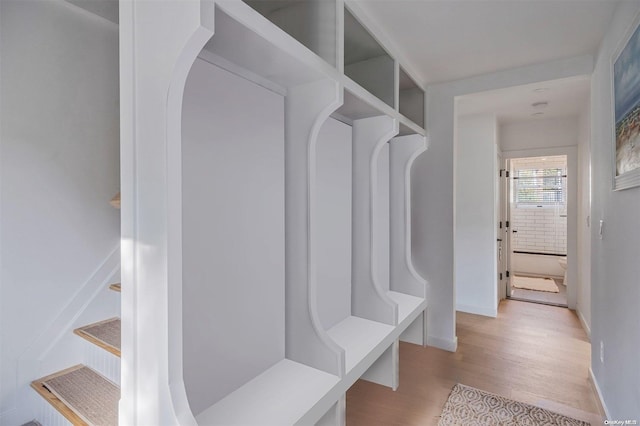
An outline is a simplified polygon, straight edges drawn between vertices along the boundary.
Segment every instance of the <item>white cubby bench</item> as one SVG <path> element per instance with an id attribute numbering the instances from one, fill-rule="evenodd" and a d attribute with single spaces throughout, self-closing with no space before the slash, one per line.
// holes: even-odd
<path id="1" fill-rule="evenodd" d="M 163 23 L 172 12 L 176 25 L 165 26 L 158 40 L 139 38 L 159 50 L 141 50 L 156 66 L 146 65 L 140 71 L 157 72 L 158 79 L 140 80 L 138 98 L 163 105 L 155 114 L 137 114 L 138 124 L 166 130 L 166 147 L 146 141 L 145 149 L 154 155 L 135 157 L 138 183 L 167 196 L 137 200 L 132 210 L 123 205 L 123 221 L 144 224 L 137 236 L 152 228 L 166 236 L 166 251 L 140 251 L 144 256 L 153 254 L 166 287 L 154 288 L 157 305 L 167 307 L 163 321 L 168 324 L 168 344 L 160 360 L 166 359 L 171 412 L 182 425 L 344 425 L 346 393 L 356 380 L 364 379 L 396 389 L 399 385 L 399 340 L 426 346 L 427 283 L 413 268 L 411 257 L 411 212 L 410 171 L 414 159 L 428 148 L 424 126 L 424 92 L 352 5 L 341 0 L 271 1 L 267 0 L 204 0 L 171 4 L 168 15 L 140 7 L 130 22 L 143 33 L 149 23 Z M 141 258 L 138 293 L 152 288 L 143 273 L 153 262 Z M 152 210 L 166 209 L 166 221 L 141 222 Z M 143 197 L 123 183 L 123 197 Z M 174 53 L 171 60 L 159 54 L 163 48 Z"/>

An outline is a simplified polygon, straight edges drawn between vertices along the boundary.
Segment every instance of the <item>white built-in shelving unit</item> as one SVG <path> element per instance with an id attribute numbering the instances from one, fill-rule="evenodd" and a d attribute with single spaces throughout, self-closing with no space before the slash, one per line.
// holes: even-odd
<path id="1" fill-rule="evenodd" d="M 169 327 L 166 355 L 171 412 L 180 424 L 227 425 L 345 424 L 345 392 L 359 378 L 398 388 L 399 340 L 426 345 L 427 284 L 411 266 L 410 168 L 414 159 L 426 149 L 424 92 L 355 7 L 338 0 L 204 0 L 171 5 L 172 26 L 166 14 L 147 11 L 125 12 L 124 26 L 138 30 L 137 38 L 168 53 L 146 52 L 155 68 L 142 66 L 133 73 L 155 72 L 161 77 L 128 87 L 141 109 L 146 99 L 161 106 L 156 115 L 137 112 L 132 126 L 152 125 L 166 139 L 164 151 L 139 135 L 138 154 L 122 173 L 136 175 L 137 184 L 123 182 L 123 229 L 132 226 L 140 237 L 136 269 L 123 264 L 123 289 L 128 281 L 136 282 L 131 298 L 123 291 L 123 370 L 127 368 L 127 344 L 141 361 L 145 347 L 165 340 L 126 334 L 128 314 L 138 334 L 145 323 L 136 309 L 145 307 L 144 291 L 153 292 L 158 316 L 165 319 Z M 149 252 L 141 235 L 153 228 L 166 235 L 166 252 Z M 166 219 L 135 228 L 155 206 L 166 211 Z M 164 192 L 157 182 L 166 182 L 166 197 L 142 198 L 145 184 Z M 158 40 L 144 39 L 144 27 L 152 22 L 163 28 Z M 143 270 L 162 265 L 154 288 Z M 141 375 L 136 383 L 123 383 L 123 396 L 146 380 Z M 152 151 L 164 160 L 153 163 L 147 154 Z M 123 404 L 120 416 L 135 416 Z"/>

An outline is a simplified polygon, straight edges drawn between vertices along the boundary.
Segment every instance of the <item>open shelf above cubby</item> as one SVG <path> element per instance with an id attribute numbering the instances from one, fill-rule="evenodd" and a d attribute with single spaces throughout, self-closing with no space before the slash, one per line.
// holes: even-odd
<path id="1" fill-rule="evenodd" d="M 334 67 L 336 66 L 336 43 L 337 32 L 336 28 L 337 16 L 335 0 L 243 0 L 250 6 L 274 24 Z"/>
<path id="2" fill-rule="evenodd" d="M 395 103 L 394 86 L 395 64 L 394 60 L 380 44 L 346 7 L 344 13 L 344 74 L 382 101 L 393 108 Z"/>
<path id="3" fill-rule="evenodd" d="M 349 88 L 344 88 L 343 105 L 334 112 L 333 117 L 348 124 L 352 124 L 354 120 L 356 120 L 384 115 L 387 115 L 392 112 L 390 107 L 384 108 L 387 106 L 377 102 L 371 102 L 374 97 L 356 84 L 352 82 Z M 369 101 L 363 99 L 369 98 Z"/>
<path id="4" fill-rule="evenodd" d="M 400 65 L 399 72 L 399 113 L 406 117 L 422 128 L 424 128 L 425 112 L 425 93 L 407 73 Z"/>
<path id="5" fill-rule="evenodd" d="M 254 82 L 282 95 L 286 94 L 286 89 L 321 79 L 330 75 L 336 78 L 338 74 L 334 67 L 329 65 L 313 52 L 268 22 L 264 22 L 259 31 L 252 27 L 257 20 L 265 21 L 258 13 L 243 1 L 224 1 L 216 4 L 215 19 L 216 33 L 206 44 L 200 53 L 200 58 Z M 242 49 L 237 48 L 242 44 Z"/>
<path id="6" fill-rule="evenodd" d="M 400 135 L 416 134 L 425 135 L 424 124 L 424 94 L 408 77 L 401 80 L 400 105 L 395 105 L 398 87 L 394 87 L 396 63 L 383 47 L 357 19 L 354 14 L 345 8 L 344 75 L 336 68 L 335 61 L 319 55 L 310 44 L 301 42 L 291 29 L 286 29 L 293 24 L 288 18 L 281 22 L 275 22 L 274 16 L 284 14 L 319 15 L 326 16 L 322 38 L 328 44 L 334 44 L 337 36 L 334 19 L 328 10 L 334 10 L 337 6 L 334 0 L 286 1 L 267 0 L 227 1 L 216 2 L 215 23 L 216 32 L 200 53 L 200 58 L 280 94 L 285 96 L 290 88 L 326 78 L 339 82 L 344 92 L 344 104 L 335 112 L 334 117 L 349 124 L 354 120 L 381 115 L 385 115 L 397 118 L 400 124 Z M 307 29 L 312 32 L 319 28 Z M 243 48 L 237 49 L 240 42 Z"/>

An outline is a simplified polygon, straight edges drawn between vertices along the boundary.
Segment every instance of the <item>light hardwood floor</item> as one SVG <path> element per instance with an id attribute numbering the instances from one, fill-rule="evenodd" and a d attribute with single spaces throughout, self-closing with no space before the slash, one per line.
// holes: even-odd
<path id="1" fill-rule="evenodd" d="M 509 300 L 500 302 L 498 319 L 462 313 L 457 314 L 458 351 L 453 353 L 433 348 L 401 343 L 400 352 L 400 385 L 396 392 L 382 386 L 360 380 L 347 392 L 347 426 L 386 426 L 435 425 L 452 387 L 458 382 L 513 399 L 540 406 L 547 409 L 598 425 L 603 424 L 599 405 L 589 378 L 590 344 L 575 313 L 565 308 Z"/>

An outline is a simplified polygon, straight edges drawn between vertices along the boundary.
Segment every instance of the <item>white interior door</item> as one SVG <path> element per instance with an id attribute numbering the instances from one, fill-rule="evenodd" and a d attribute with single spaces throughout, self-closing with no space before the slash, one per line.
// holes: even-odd
<path id="1" fill-rule="evenodd" d="M 497 165 L 498 167 L 496 183 L 496 192 L 497 196 L 496 203 L 496 209 L 497 215 L 496 219 L 497 258 L 498 300 L 508 297 L 508 286 L 509 278 L 507 275 L 508 268 L 509 238 L 509 230 L 507 229 L 508 211 L 508 184 L 509 180 L 507 176 L 507 161 L 498 152 L 497 159 Z"/>
<path id="2" fill-rule="evenodd" d="M 504 249 L 503 254 L 504 259 L 505 277 L 504 287 L 505 289 L 505 295 L 507 298 L 511 297 L 511 276 L 510 271 L 512 271 L 511 264 L 512 242 L 512 235 L 513 237 L 510 215 L 512 194 L 513 190 L 513 183 L 511 165 L 511 161 L 505 158 L 504 163 L 503 195 L 504 193 L 503 202 L 504 226 L 503 229 L 503 245 Z"/>

